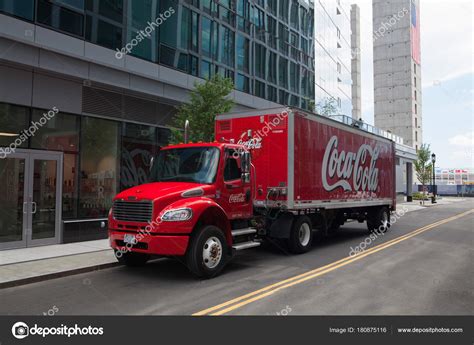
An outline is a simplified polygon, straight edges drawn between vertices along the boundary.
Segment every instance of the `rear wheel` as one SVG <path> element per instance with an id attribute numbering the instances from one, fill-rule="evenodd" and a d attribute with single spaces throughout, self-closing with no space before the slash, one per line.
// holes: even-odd
<path id="1" fill-rule="evenodd" d="M 211 278 L 219 274 L 225 265 L 227 260 L 227 243 L 223 232 L 218 227 L 211 225 L 203 227 L 192 236 L 186 256 L 186 262 L 188 267 L 192 273 L 199 277 L 207 278 Z"/>
<path id="2" fill-rule="evenodd" d="M 388 208 L 384 207 L 381 208 L 371 213 L 369 213 L 367 220 L 367 227 L 370 232 L 373 232 L 378 231 L 383 233 L 387 231 L 390 226 L 390 214 Z"/>
<path id="3" fill-rule="evenodd" d="M 124 252 L 115 250 L 115 255 L 117 259 L 121 264 L 132 267 L 142 266 L 146 264 L 150 257 L 149 255 L 140 253 L 132 252 Z"/>
<path id="4" fill-rule="evenodd" d="M 313 234 L 311 221 L 309 217 L 305 216 L 298 216 L 294 221 L 291 228 L 290 237 L 287 241 L 288 246 L 291 252 L 298 254 L 307 252 L 311 249 Z"/>

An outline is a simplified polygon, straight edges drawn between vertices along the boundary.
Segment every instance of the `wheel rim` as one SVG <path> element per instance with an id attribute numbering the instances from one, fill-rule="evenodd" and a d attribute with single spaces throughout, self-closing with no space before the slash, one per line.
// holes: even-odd
<path id="1" fill-rule="evenodd" d="M 218 238 L 213 236 L 213 237 L 208 238 L 203 247 L 203 259 L 204 265 L 208 268 L 212 269 L 219 265 L 222 257 L 222 243 Z"/>
<path id="2" fill-rule="evenodd" d="M 299 230 L 299 241 L 302 246 L 307 246 L 310 240 L 311 231 L 310 227 L 308 223 L 302 223 Z"/>

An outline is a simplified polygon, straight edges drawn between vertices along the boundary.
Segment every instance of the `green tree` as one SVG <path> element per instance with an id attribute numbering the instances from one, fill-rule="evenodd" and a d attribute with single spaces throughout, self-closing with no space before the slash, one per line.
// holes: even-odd
<path id="1" fill-rule="evenodd" d="M 315 107 L 317 113 L 321 115 L 327 116 L 334 115 L 337 113 L 337 108 L 335 104 L 335 99 L 333 98 L 327 98 L 317 103 Z"/>
<path id="2" fill-rule="evenodd" d="M 423 192 L 425 189 L 425 185 L 429 182 L 432 175 L 432 169 L 431 156 L 430 145 L 422 144 L 417 153 L 418 159 L 414 162 L 416 174 L 418 181 L 422 184 Z"/>
<path id="3" fill-rule="evenodd" d="M 190 127 L 189 140 L 194 142 L 201 141 L 214 141 L 214 121 L 216 115 L 230 111 L 235 102 L 227 97 L 234 87 L 232 79 L 225 78 L 217 74 L 203 83 L 194 83 L 194 91 L 191 91 L 189 103 L 184 103 L 178 107 L 178 111 L 173 120 L 173 125 L 176 129 L 172 129 L 171 143 L 178 143 L 184 141 L 184 130 L 185 121 L 189 120 Z"/>

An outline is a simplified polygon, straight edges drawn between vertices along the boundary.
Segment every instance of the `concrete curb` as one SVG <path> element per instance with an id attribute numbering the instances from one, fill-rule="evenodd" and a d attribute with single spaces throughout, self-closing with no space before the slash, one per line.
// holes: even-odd
<path id="1" fill-rule="evenodd" d="M 98 271 L 104 269 L 116 267 L 121 264 L 117 262 L 110 262 L 112 263 L 98 264 L 88 267 L 84 267 L 65 271 L 57 272 L 36 276 L 5 282 L 0 283 L 0 289 L 4 289 L 43 281 L 69 276 L 95 271 Z"/>

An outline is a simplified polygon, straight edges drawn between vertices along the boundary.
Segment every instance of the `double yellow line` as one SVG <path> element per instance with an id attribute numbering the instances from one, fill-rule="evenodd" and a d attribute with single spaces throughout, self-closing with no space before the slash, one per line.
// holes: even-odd
<path id="1" fill-rule="evenodd" d="M 218 305 L 200 311 L 193 314 L 194 316 L 209 315 L 222 315 L 246 305 L 269 296 L 279 291 L 318 277 L 344 266 L 385 249 L 436 227 L 455 220 L 474 212 L 474 210 L 470 210 L 428 225 L 413 231 L 409 233 L 386 242 L 369 249 L 354 256 L 349 256 L 335 262 L 304 273 L 281 281 L 233 299 Z"/>

